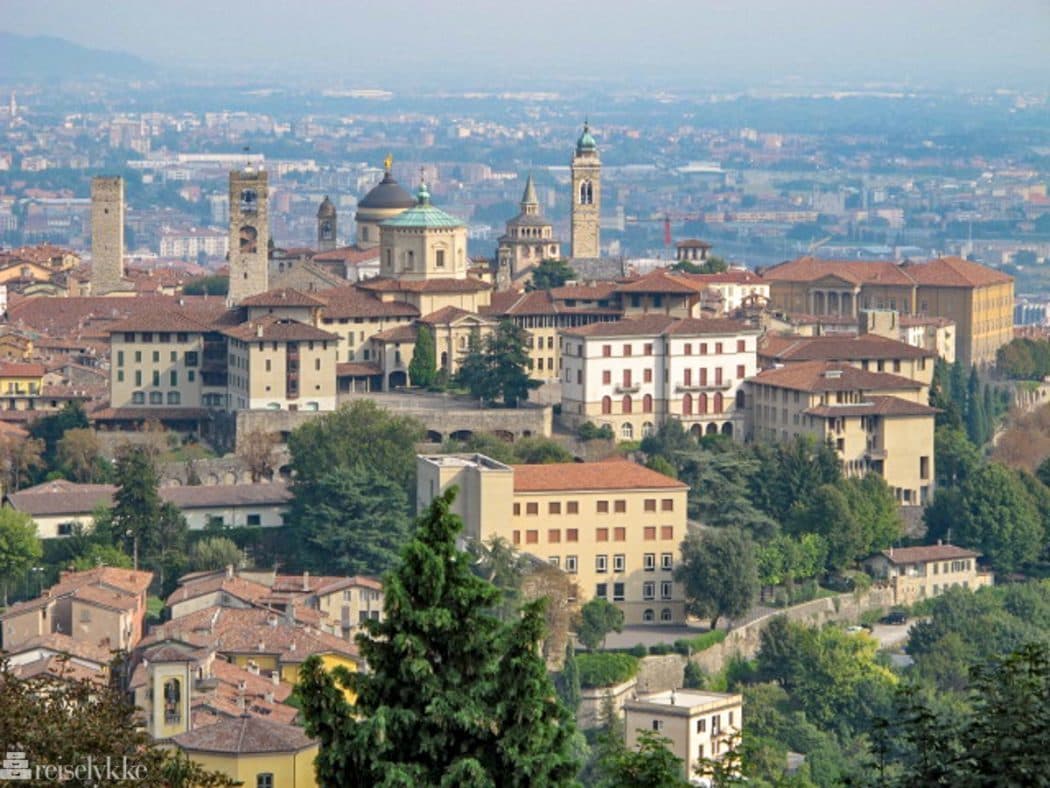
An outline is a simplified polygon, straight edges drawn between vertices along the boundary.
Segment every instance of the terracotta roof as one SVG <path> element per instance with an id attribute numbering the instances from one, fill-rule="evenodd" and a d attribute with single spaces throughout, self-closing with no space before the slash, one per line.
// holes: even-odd
<path id="1" fill-rule="evenodd" d="M 455 321 L 465 316 L 474 314 L 466 310 L 450 305 L 441 308 L 420 318 L 420 322 L 426 323 L 430 325 L 447 324 Z"/>
<path id="2" fill-rule="evenodd" d="M 916 402 L 893 396 L 872 396 L 866 398 L 866 402 L 851 404 L 818 406 L 807 409 L 805 413 L 826 418 L 865 416 L 871 415 L 892 416 L 932 416 L 939 412 L 936 408 Z"/>
<path id="3" fill-rule="evenodd" d="M 42 377 L 46 371 L 44 364 L 32 363 L 24 363 L 12 362 L 8 363 L 0 362 L 0 377 Z"/>
<path id="4" fill-rule="evenodd" d="M 810 257 L 803 257 L 762 270 L 762 279 L 772 281 L 809 282 L 829 276 L 834 276 L 854 284 L 876 284 L 913 286 L 915 280 L 897 264 L 889 261 L 869 261 L 835 260 Z"/>
<path id="5" fill-rule="evenodd" d="M 629 318 L 618 321 L 594 323 L 590 325 L 563 330 L 566 335 L 592 337 L 628 337 L 666 335 L 689 336 L 714 335 L 734 335 L 742 333 L 757 333 L 758 329 L 743 321 L 726 318 L 676 318 L 665 315 L 647 315 L 635 318 Z"/>
<path id="6" fill-rule="evenodd" d="M 839 391 L 918 390 L 922 388 L 921 383 L 898 375 L 867 371 L 845 363 L 816 361 L 805 361 L 765 370 L 750 378 L 749 382 L 808 392 Z"/>
<path id="7" fill-rule="evenodd" d="M 863 334 L 854 336 L 784 337 L 768 336 L 766 343 L 760 350 L 760 355 L 780 361 L 807 361 L 811 360 L 846 361 L 934 358 L 936 353 L 889 338 L 873 334 Z"/>
<path id="8" fill-rule="evenodd" d="M 72 595 L 73 599 L 94 605 L 122 611 L 135 611 L 139 605 L 138 597 L 133 594 L 108 590 L 102 586 L 84 585 L 76 589 Z"/>
<path id="9" fill-rule="evenodd" d="M 696 248 L 709 249 L 712 245 L 704 241 L 697 239 L 685 239 L 675 244 L 676 248 Z"/>
<path id="10" fill-rule="evenodd" d="M 124 320 L 109 325 L 104 328 L 107 333 L 131 332 L 172 332 L 203 333 L 211 330 L 209 325 L 177 309 L 165 309 L 155 312 L 146 312 L 135 314 Z"/>
<path id="11" fill-rule="evenodd" d="M 21 679 L 39 679 L 43 678 L 76 681 L 88 680 L 102 683 L 107 680 L 107 666 L 101 666 L 97 669 L 91 668 L 67 658 L 62 655 L 50 654 L 33 661 L 16 665 L 9 665 L 8 669 L 13 675 Z"/>
<path id="12" fill-rule="evenodd" d="M 141 314 L 156 316 L 175 309 L 206 325 L 228 310 L 223 296 L 185 296 L 139 295 L 131 297 L 43 297 L 26 298 L 8 306 L 8 323 L 14 326 L 21 326 L 52 336 L 68 340 L 80 337 L 91 325 L 97 325 L 103 335 L 111 324 Z"/>
<path id="13" fill-rule="evenodd" d="M 324 300 L 288 287 L 270 290 L 250 296 L 240 301 L 241 306 L 262 307 L 284 307 L 288 306 L 299 307 L 319 307 L 324 305 Z"/>
<path id="14" fill-rule="evenodd" d="M 211 410 L 201 407 L 166 407 L 150 406 L 141 407 L 102 408 L 90 413 L 90 420 L 98 422 L 114 421 L 185 420 L 196 420 L 209 419 L 214 415 Z"/>
<path id="15" fill-rule="evenodd" d="M 553 288 L 548 291 L 553 299 L 560 300 L 574 299 L 583 300 L 602 300 L 610 298 L 617 288 L 616 283 L 607 282 L 590 285 L 569 285 Z"/>
<path id="16" fill-rule="evenodd" d="M 316 292 L 317 297 L 324 300 L 326 304 L 322 312 L 323 317 L 337 319 L 342 318 L 400 316 L 416 317 L 420 313 L 415 306 L 402 301 L 383 301 L 371 293 L 363 290 L 355 285 L 350 285 Z"/>
<path id="17" fill-rule="evenodd" d="M 682 294 L 697 294 L 702 290 L 703 286 L 690 280 L 689 278 L 669 272 L 665 269 L 658 269 L 637 279 L 619 285 L 615 291 L 619 293 L 659 293 Z"/>
<path id="18" fill-rule="evenodd" d="M 978 552 L 948 544 L 900 548 L 895 548 L 881 551 L 881 554 L 897 565 L 966 558 L 976 558 L 980 556 Z"/>
<path id="19" fill-rule="evenodd" d="M 359 288 L 371 291 L 384 292 L 433 292 L 437 293 L 454 292 L 476 292 L 493 288 L 488 283 L 475 279 L 434 278 L 420 281 L 383 278 L 373 278 L 357 284 Z"/>
<path id="20" fill-rule="evenodd" d="M 229 577 L 224 573 L 217 576 L 211 576 L 192 581 L 186 582 L 171 593 L 165 601 L 165 605 L 170 607 L 176 604 L 220 591 L 231 596 L 246 602 L 253 602 L 268 594 L 271 590 L 266 586 L 237 576 Z"/>
<path id="21" fill-rule="evenodd" d="M 902 267 L 922 286 L 959 287 L 970 288 L 1009 283 L 1014 278 L 996 270 L 958 257 L 941 257 L 918 263 L 905 262 Z"/>
<path id="22" fill-rule="evenodd" d="M 153 572 L 102 566 L 89 570 L 73 572 L 61 571 L 59 581 L 51 590 L 53 595 L 87 585 L 104 585 L 134 594 L 142 594 L 147 590 L 153 579 Z"/>
<path id="23" fill-rule="evenodd" d="M 736 268 L 717 273 L 703 274 L 682 274 L 694 281 L 708 286 L 716 284 L 733 284 L 746 285 L 769 284 L 753 271 Z"/>
<path id="24" fill-rule="evenodd" d="M 687 485 L 677 480 L 632 462 L 624 460 L 587 463 L 560 463 L 540 465 L 513 465 L 514 477 L 514 491 L 518 493 L 579 490 L 583 491 L 649 489 L 686 489 Z"/>
<path id="25" fill-rule="evenodd" d="M 186 751 L 237 754 L 257 754 L 297 752 L 315 746 L 316 742 L 308 737 L 302 729 L 295 726 L 265 720 L 252 716 L 244 716 L 236 718 L 222 720 L 212 725 L 195 729 L 173 736 L 171 740 L 182 749 Z"/>
<path id="26" fill-rule="evenodd" d="M 356 264 L 380 259 L 380 248 L 361 249 L 356 246 L 347 246 L 315 254 L 313 260 L 317 262 L 342 262 L 352 264 Z"/>
<path id="27" fill-rule="evenodd" d="M 7 657 L 23 654 L 33 651 L 49 652 L 56 655 L 66 655 L 104 667 L 108 666 L 113 657 L 110 650 L 101 646 L 85 641 L 76 640 L 71 636 L 59 633 L 48 633 L 30 639 L 2 652 Z"/>
<path id="28" fill-rule="evenodd" d="M 382 374 L 382 370 L 377 365 L 367 362 L 341 362 L 336 365 L 336 377 L 361 377 L 372 376 Z"/>
<path id="29" fill-rule="evenodd" d="M 292 494 L 286 481 L 279 481 L 236 484 L 170 486 L 159 489 L 161 497 L 182 509 L 190 509 L 200 507 L 257 505 L 281 505 L 291 500 Z"/>
<path id="30" fill-rule="evenodd" d="M 91 511 L 98 505 L 111 506 L 116 489 L 115 485 L 97 484 L 80 484 L 61 479 L 57 479 L 8 494 L 7 499 L 14 508 L 31 516 L 55 514 L 71 514 Z"/>
<path id="31" fill-rule="evenodd" d="M 384 330 L 373 335 L 370 339 L 386 342 L 415 342 L 417 337 L 417 327 L 413 324 L 403 324 Z"/>
<path id="32" fill-rule="evenodd" d="M 315 341 L 338 340 L 337 335 L 289 318 L 280 318 L 273 315 L 266 315 L 254 320 L 223 330 L 226 335 L 245 342 L 260 341 Z"/>

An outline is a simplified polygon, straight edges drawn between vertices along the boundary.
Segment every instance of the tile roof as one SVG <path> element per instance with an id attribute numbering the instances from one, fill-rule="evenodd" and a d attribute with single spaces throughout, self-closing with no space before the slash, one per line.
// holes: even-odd
<path id="1" fill-rule="evenodd" d="M 419 315 L 419 311 L 415 306 L 402 301 L 385 301 L 355 285 L 350 285 L 316 292 L 316 296 L 326 302 L 322 312 L 322 317 L 336 319 L 340 318 L 402 316 L 414 317 Z"/>
<path id="2" fill-rule="evenodd" d="M 124 320 L 107 325 L 104 330 L 110 334 L 122 332 L 170 332 L 203 333 L 212 330 L 209 324 L 201 321 L 196 317 L 178 309 L 165 309 L 155 312 L 145 312 L 134 314 Z"/>
<path id="3" fill-rule="evenodd" d="M 289 318 L 283 318 L 272 315 L 266 315 L 224 330 L 223 334 L 245 342 L 260 341 L 326 341 L 338 339 L 338 335 Z"/>
<path id="4" fill-rule="evenodd" d="M 25 680 L 43 678 L 76 681 L 88 680 L 103 683 L 107 680 L 107 666 L 101 666 L 97 668 L 91 668 L 67 658 L 60 654 L 47 654 L 36 660 L 18 665 L 9 665 L 8 668 L 12 675 Z"/>
<path id="5" fill-rule="evenodd" d="M 160 489 L 160 496 L 183 510 L 202 507 L 257 505 L 281 505 L 291 500 L 292 494 L 286 481 L 278 481 L 237 484 L 168 486 Z"/>
<path id="6" fill-rule="evenodd" d="M 127 593 L 108 590 L 102 586 L 84 585 L 76 589 L 72 594 L 73 599 L 97 606 L 123 611 L 135 611 L 139 605 L 139 599 L 137 595 Z"/>
<path id="7" fill-rule="evenodd" d="M 360 289 L 379 292 L 432 292 L 436 293 L 469 292 L 475 292 L 492 289 L 492 285 L 477 279 L 433 278 L 425 280 L 409 280 L 382 278 L 372 278 L 356 284 Z"/>
<path id="8" fill-rule="evenodd" d="M 828 335 L 816 337 L 785 337 L 767 336 L 766 344 L 759 351 L 762 356 L 780 361 L 808 361 L 812 360 L 841 361 L 906 359 L 935 358 L 936 352 L 912 346 L 900 341 L 874 334 L 863 334 L 850 336 Z"/>
<path id="9" fill-rule="evenodd" d="M 35 363 L 0 362 L 0 377 L 42 377 L 47 370 L 43 364 Z"/>
<path id="10" fill-rule="evenodd" d="M 380 247 L 361 249 L 356 246 L 347 246 L 315 254 L 312 259 L 317 262 L 342 262 L 352 264 L 358 264 L 380 259 Z"/>
<path id="11" fill-rule="evenodd" d="M 958 257 L 941 257 L 918 263 L 906 262 L 902 266 L 920 286 L 965 287 L 980 287 L 1011 282 L 1014 278 L 996 270 Z"/>
<path id="12" fill-rule="evenodd" d="M 193 752 L 202 752 L 236 754 L 259 754 L 297 752 L 315 746 L 316 742 L 307 736 L 302 728 L 245 715 L 237 718 L 225 719 L 210 725 L 175 735 L 170 739 L 181 749 Z"/>
<path id="13" fill-rule="evenodd" d="M 720 273 L 700 274 L 681 274 L 691 280 L 704 285 L 725 284 L 753 285 L 762 284 L 768 284 L 755 272 L 745 269 L 733 268 Z"/>
<path id="14" fill-rule="evenodd" d="M 742 333 L 756 333 L 760 330 L 744 321 L 725 318 L 677 318 L 665 315 L 645 315 L 611 322 L 602 322 L 564 330 L 565 335 L 591 337 L 627 337 L 664 335 L 687 336 L 720 335 L 734 335 Z"/>
<path id="15" fill-rule="evenodd" d="M 854 284 L 876 284 L 913 286 L 915 281 L 898 264 L 888 261 L 870 261 L 834 260 L 804 256 L 791 261 L 787 261 L 763 270 L 760 275 L 767 281 L 810 282 L 829 276 L 833 276 Z"/>
<path id="16" fill-rule="evenodd" d="M 676 248 L 697 248 L 708 249 L 712 247 L 711 244 L 699 239 L 685 239 L 675 243 Z"/>
<path id="17" fill-rule="evenodd" d="M 105 297 L 95 296 L 53 297 L 43 296 L 23 299 L 8 306 L 8 323 L 14 326 L 22 326 L 47 335 L 65 339 L 78 338 L 93 326 L 99 327 L 103 335 L 110 324 L 141 314 L 158 315 L 171 310 L 177 310 L 203 323 L 209 323 L 227 311 L 225 298 L 221 296 L 186 296 L 139 295 L 131 297 Z"/>
<path id="18" fill-rule="evenodd" d="M 73 658 L 96 664 L 101 668 L 107 667 L 113 658 L 112 652 L 108 649 L 90 642 L 78 640 L 68 635 L 54 632 L 41 635 L 22 642 L 2 652 L 6 657 L 10 657 L 35 651 L 57 655 L 68 655 Z"/>
<path id="19" fill-rule="evenodd" d="M 975 558 L 982 555 L 975 551 L 949 544 L 933 545 L 890 549 L 881 551 L 881 555 L 885 556 L 893 563 L 898 565 L 964 558 Z"/>
<path id="20" fill-rule="evenodd" d="M 165 605 L 170 607 L 176 604 L 220 591 L 233 597 L 246 602 L 255 602 L 270 593 L 270 589 L 266 586 L 237 576 L 229 577 L 225 573 L 185 582 L 169 595 L 165 601 Z"/>
<path id="21" fill-rule="evenodd" d="M 413 324 L 403 324 L 384 330 L 373 335 L 370 339 L 384 342 L 415 342 L 417 337 L 417 327 Z"/>
<path id="22" fill-rule="evenodd" d="M 552 288 L 548 291 L 555 300 L 577 299 L 582 300 L 602 300 L 610 298 L 617 289 L 617 284 L 610 282 L 585 285 L 577 284 Z"/>
<path id="23" fill-rule="evenodd" d="M 921 383 L 898 375 L 867 371 L 845 363 L 817 361 L 804 361 L 762 371 L 748 379 L 749 382 L 808 392 L 838 391 L 919 390 L 923 387 Z"/>
<path id="24" fill-rule="evenodd" d="M 692 281 L 687 277 L 671 272 L 665 269 L 657 269 L 647 274 L 621 284 L 616 289 L 617 293 L 659 293 L 682 294 L 697 294 L 703 289 L 703 285 Z"/>
<path id="25" fill-rule="evenodd" d="M 851 404 L 818 406 L 807 409 L 805 413 L 817 416 L 831 418 L 875 415 L 888 416 L 934 416 L 939 410 L 933 407 L 894 396 L 871 396 L 866 398 L 866 402 Z"/>
<path id="26" fill-rule="evenodd" d="M 592 463 L 560 463 L 540 465 L 513 465 L 515 493 L 521 493 L 576 490 L 585 491 L 648 489 L 686 489 L 687 485 L 677 480 L 625 459 Z"/>
<path id="27" fill-rule="evenodd" d="M 377 365 L 367 362 L 339 362 L 336 366 L 336 373 L 337 377 L 360 377 L 377 375 L 382 374 L 381 368 Z"/>
<path id="28" fill-rule="evenodd" d="M 270 290 L 250 296 L 240 301 L 241 306 L 260 307 L 318 307 L 323 306 L 325 302 L 314 296 L 289 287 L 284 287 Z"/>
<path id="29" fill-rule="evenodd" d="M 448 305 L 419 318 L 421 322 L 431 325 L 448 324 L 466 316 L 472 315 L 473 313 L 455 306 Z"/>

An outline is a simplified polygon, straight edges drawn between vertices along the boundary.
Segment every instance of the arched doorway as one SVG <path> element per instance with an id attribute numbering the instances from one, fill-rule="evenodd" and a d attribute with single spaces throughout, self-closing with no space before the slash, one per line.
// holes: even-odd
<path id="1" fill-rule="evenodd" d="M 721 432 L 723 435 L 732 437 L 733 433 L 733 426 L 732 422 L 727 422 L 723 424 Z"/>
<path id="2" fill-rule="evenodd" d="M 714 423 L 709 423 L 706 428 L 706 435 L 718 435 L 718 426 Z"/>

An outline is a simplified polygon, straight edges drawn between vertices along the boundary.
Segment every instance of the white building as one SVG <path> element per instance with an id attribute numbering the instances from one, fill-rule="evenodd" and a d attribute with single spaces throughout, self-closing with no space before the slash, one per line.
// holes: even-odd
<path id="1" fill-rule="evenodd" d="M 195 260 L 202 250 L 208 257 L 225 257 L 229 248 L 228 232 L 210 229 L 192 229 L 190 230 L 165 232 L 160 238 L 159 257 L 178 258 L 185 260 Z"/>
<path id="2" fill-rule="evenodd" d="M 612 427 L 619 440 L 637 440 L 651 433 L 669 418 L 678 418 L 686 429 L 695 435 L 718 433 L 743 438 L 744 418 L 743 381 L 756 372 L 759 329 L 742 321 L 719 318 L 677 318 L 665 315 L 649 315 L 638 318 L 568 329 L 561 332 L 562 388 L 562 417 L 574 428 L 587 421 Z"/>

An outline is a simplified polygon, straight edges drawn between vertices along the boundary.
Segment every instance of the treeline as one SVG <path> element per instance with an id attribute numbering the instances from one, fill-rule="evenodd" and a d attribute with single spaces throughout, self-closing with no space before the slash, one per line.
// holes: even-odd
<path id="1" fill-rule="evenodd" d="M 934 370 L 929 397 L 930 405 L 941 410 L 936 419 L 937 425 L 965 430 L 968 437 L 975 445 L 982 446 L 992 439 L 999 422 L 1009 410 L 1012 402 L 1009 389 L 992 385 L 980 378 L 976 366 L 971 366 L 968 371 L 959 361 L 949 364 L 938 357 Z"/>
<path id="2" fill-rule="evenodd" d="M 1026 338 L 1016 338 L 997 350 L 996 366 L 1000 374 L 1011 379 L 1041 381 L 1050 375 L 1050 340 L 1041 340 Z"/>

